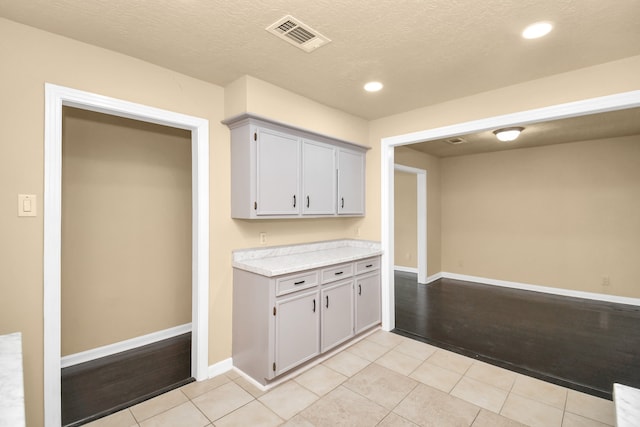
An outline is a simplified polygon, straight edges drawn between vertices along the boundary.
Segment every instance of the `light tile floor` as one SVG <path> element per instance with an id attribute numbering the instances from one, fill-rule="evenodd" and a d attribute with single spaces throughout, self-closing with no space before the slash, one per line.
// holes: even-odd
<path id="1" fill-rule="evenodd" d="M 233 371 L 202 382 L 193 383 L 89 424 L 93 427 L 144 427 L 279 426 L 439 426 L 512 427 L 525 425 L 536 427 L 614 426 L 614 407 L 612 402 L 528 377 L 388 332 L 378 331 L 373 334 L 294 378 L 266 392 L 259 390 Z"/>

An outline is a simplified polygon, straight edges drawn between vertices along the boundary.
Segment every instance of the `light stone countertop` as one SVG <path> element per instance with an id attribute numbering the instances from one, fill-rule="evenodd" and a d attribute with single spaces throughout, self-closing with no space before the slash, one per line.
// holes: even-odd
<path id="1" fill-rule="evenodd" d="M 0 427 L 16 427 L 25 426 L 24 397 L 23 378 L 22 355 L 22 344 L 21 333 L 13 333 L 0 336 Z"/>
<path id="2" fill-rule="evenodd" d="M 382 254 L 381 243 L 372 241 L 345 239 L 305 244 L 259 248 L 237 250 L 233 252 L 232 267 L 271 277 L 351 261 L 362 259 Z"/>
<path id="3" fill-rule="evenodd" d="M 613 395 L 615 404 L 616 422 L 616 427 L 635 427 L 640 425 L 640 389 L 616 383 L 615 382 Z"/>

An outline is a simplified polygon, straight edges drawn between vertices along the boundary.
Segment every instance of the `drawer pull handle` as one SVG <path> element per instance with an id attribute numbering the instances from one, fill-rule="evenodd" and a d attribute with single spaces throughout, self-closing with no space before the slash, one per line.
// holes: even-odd
<path id="1" fill-rule="evenodd" d="M 336 272 L 333 274 L 337 275 L 341 275 L 345 272 L 341 271 L 340 272 Z"/>
<path id="2" fill-rule="evenodd" d="M 326 299 L 326 308 L 330 307 L 329 306 L 329 297 L 327 294 Z"/>
<path id="3" fill-rule="evenodd" d="M 310 206 L 310 198 L 307 194 L 306 200 L 307 199 L 306 207 L 309 208 Z"/>
<path id="4" fill-rule="evenodd" d="M 374 264 L 369 264 L 364 267 L 368 268 L 371 268 L 373 265 Z"/>
<path id="5" fill-rule="evenodd" d="M 295 208 L 297 203 L 296 202 L 296 195 L 293 195 L 293 208 Z"/>
<path id="6" fill-rule="evenodd" d="M 344 209 L 344 198 L 341 198 L 341 208 Z"/>
<path id="7" fill-rule="evenodd" d="M 316 301 L 317 300 L 313 299 L 313 311 L 315 314 L 316 310 Z"/>
<path id="8" fill-rule="evenodd" d="M 362 293 L 361 285 L 359 283 L 358 288 L 358 295 L 361 295 Z"/>
<path id="9" fill-rule="evenodd" d="M 305 283 L 305 280 L 301 280 L 303 281 L 294 282 L 294 285 L 300 285 Z"/>

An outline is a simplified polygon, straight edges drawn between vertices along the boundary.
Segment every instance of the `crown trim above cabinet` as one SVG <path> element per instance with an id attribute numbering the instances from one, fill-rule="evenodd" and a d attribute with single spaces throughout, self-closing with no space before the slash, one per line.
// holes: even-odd
<path id="1" fill-rule="evenodd" d="M 307 218 L 358 216 L 365 216 L 365 176 L 366 154 L 368 147 L 285 124 L 253 114 L 245 113 L 223 121 L 231 130 L 231 218 L 248 219 Z"/>

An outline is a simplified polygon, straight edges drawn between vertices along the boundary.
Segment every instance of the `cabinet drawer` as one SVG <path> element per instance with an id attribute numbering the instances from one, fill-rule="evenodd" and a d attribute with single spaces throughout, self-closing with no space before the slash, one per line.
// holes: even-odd
<path id="1" fill-rule="evenodd" d="M 380 267 L 380 257 L 371 258 L 356 262 L 355 265 L 355 273 L 356 275 L 370 271 L 378 270 Z"/>
<path id="2" fill-rule="evenodd" d="M 346 278 L 353 276 L 353 263 L 348 263 L 326 268 L 321 270 L 321 283 L 328 283 Z"/>
<path id="3" fill-rule="evenodd" d="M 312 271 L 299 274 L 292 275 L 276 279 L 276 296 L 278 296 L 294 292 L 312 287 L 318 284 L 318 271 Z"/>

